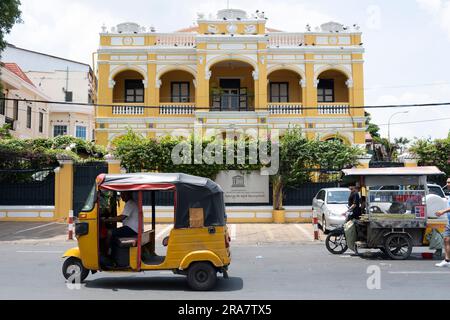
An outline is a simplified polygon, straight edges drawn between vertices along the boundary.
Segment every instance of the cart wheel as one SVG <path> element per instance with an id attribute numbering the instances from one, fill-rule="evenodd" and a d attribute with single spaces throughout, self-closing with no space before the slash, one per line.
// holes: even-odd
<path id="1" fill-rule="evenodd" d="M 208 262 L 196 262 L 191 265 L 188 270 L 187 278 L 188 284 L 191 289 L 198 291 L 206 291 L 210 290 L 215 286 L 217 279 L 217 270 Z"/>
<path id="2" fill-rule="evenodd" d="M 411 254 L 412 250 L 412 245 L 411 241 L 407 235 L 401 234 L 390 234 L 385 240 L 384 245 L 385 249 L 385 253 L 392 259 L 397 260 L 404 260 L 408 258 Z"/>
<path id="3" fill-rule="evenodd" d="M 334 254 L 343 254 L 348 248 L 345 237 L 345 234 L 342 232 L 332 232 L 328 234 L 328 235 L 325 242 L 327 250 L 331 253 Z"/>
<path id="4" fill-rule="evenodd" d="M 78 278 L 80 282 L 83 282 L 89 274 L 90 270 L 85 268 L 82 264 L 81 260 L 77 258 L 73 257 L 70 257 L 64 261 L 62 268 L 63 275 L 67 281 L 68 280 L 70 279 L 75 280 Z"/>

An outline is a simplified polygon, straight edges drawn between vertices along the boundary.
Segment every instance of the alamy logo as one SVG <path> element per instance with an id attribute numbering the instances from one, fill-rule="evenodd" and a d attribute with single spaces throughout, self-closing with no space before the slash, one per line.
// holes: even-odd
<path id="1" fill-rule="evenodd" d="M 377 290 L 381 289 L 381 270 L 379 266 L 373 265 L 371 265 L 367 267 L 367 269 L 366 273 L 370 275 L 367 280 L 366 284 L 368 289 L 371 290 Z"/>

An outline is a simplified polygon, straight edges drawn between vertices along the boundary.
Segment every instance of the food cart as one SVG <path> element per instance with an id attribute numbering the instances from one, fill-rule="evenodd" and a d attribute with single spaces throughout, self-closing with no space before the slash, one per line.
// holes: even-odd
<path id="1" fill-rule="evenodd" d="M 428 218 L 426 198 L 428 192 L 427 177 L 445 174 L 433 166 L 427 167 L 375 168 L 347 169 L 343 170 L 343 182 L 361 186 L 362 214 L 361 218 L 331 232 L 326 239 L 326 247 L 333 254 L 342 254 L 349 248 L 358 253 L 359 249 L 365 248 L 370 249 L 379 249 L 392 259 L 399 260 L 407 259 L 411 254 L 413 247 L 428 245 L 427 235 L 434 229 L 441 231 L 445 228 L 446 221 Z"/>

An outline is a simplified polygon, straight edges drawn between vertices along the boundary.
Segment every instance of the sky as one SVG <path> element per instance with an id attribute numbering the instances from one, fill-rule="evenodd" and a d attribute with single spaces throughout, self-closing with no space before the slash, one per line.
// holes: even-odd
<path id="1" fill-rule="evenodd" d="M 360 24 L 365 51 L 364 66 L 365 105 L 407 104 L 441 102 L 450 102 L 450 0 L 380 0 L 376 1 L 354 0 L 296 0 L 229 0 L 229 8 L 239 8 L 251 13 L 257 10 L 264 11 L 268 19 L 267 26 L 289 32 L 304 32 L 306 24 L 316 26 L 329 21 L 336 21 L 346 25 Z M 227 0 L 208 1 L 188 0 L 181 1 L 169 0 L 134 0 L 125 2 L 116 0 L 21 0 L 22 18 L 24 22 L 13 27 L 12 32 L 6 37 L 7 41 L 17 46 L 92 64 L 92 53 L 97 50 L 101 28 L 103 24 L 109 27 L 125 22 L 136 22 L 145 27 L 155 26 L 157 32 L 171 32 L 194 24 L 198 13 L 214 14 L 219 10 L 227 7 Z M 446 138 L 450 128 L 450 106 L 384 109 L 370 109 L 373 121 L 380 126 L 382 135 L 387 136 L 389 119 L 391 140 L 397 137 Z"/>

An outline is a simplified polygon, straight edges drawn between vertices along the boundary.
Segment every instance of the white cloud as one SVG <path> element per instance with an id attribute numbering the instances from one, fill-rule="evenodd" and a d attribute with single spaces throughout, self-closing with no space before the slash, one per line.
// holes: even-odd
<path id="1" fill-rule="evenodd" d="M 7 37 L 7 40 L 20 47 L 51 54 L 87 63 L 91 63 L 91 56 L 92 52 L 96 51 L 98 46 L 98 33 L 103 22 L 113 23 L 115 19 L 108 13 L 104 11 L 95 10 L 91 5 L 79 2 L 51 0 L 42 0 L 38 1 L 28 0 L 22 0 L 22 18 L 25 23 L 14 26 L 11 35 Z"/>
<path id="2" fill-rule="evenodd" d="M 432 16 L 437 21 L 440 26 L 447 34 L 450 40 L 450 0 L 416 0 L 420 7 Z"/>

